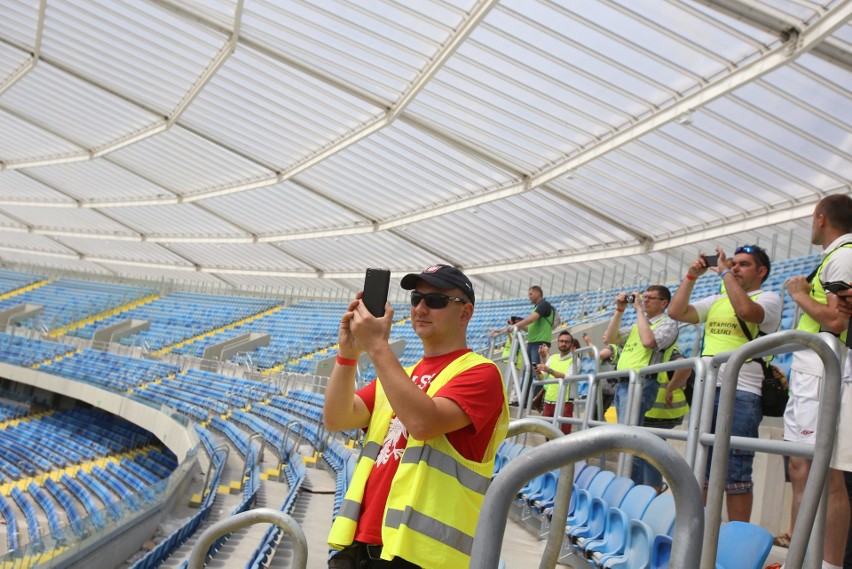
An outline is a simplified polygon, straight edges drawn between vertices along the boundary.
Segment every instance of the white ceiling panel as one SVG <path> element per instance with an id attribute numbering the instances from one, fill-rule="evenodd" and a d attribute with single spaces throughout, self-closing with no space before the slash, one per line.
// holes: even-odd
<path id="1" fill-rule="evenodd" d="M 59 242 L 82 254 L 88 259 L 124 261 L 169 266 L 194 266 L 190 262 L 173 253 L 163 246 L 155 243 L 139 242 L 120 242 L 95 239 L 62 236 L 54 238 Z"/>
<path id="2" fill-rule="evenodd" d="M 112 153 L 110 158 L 127 169 L 179 194 L 185 195 L 228 188 L 235 186 L 254 183 L 274 177 L 274 172 L 229 150 L 223 146 L 180 127 L 174 127 L 169 131 Z"/>
<path id="3" fill-rule="evenodd" d="M 119 223 L 93 210 L 78 208 L 58 208 L 19 206 L 1 206 L 0 212 L 13 217 L 34 228 L 47 231 L 70 232 L 88 234 L 102 237 L 111 235 L 118 237 L 135 235 L 134 231 Z"/>
<path id="4" fill-rule="evenodd" d="M 22 171 L 9 171 L 0 177 L 0 202 L 7 203 L 34 204 L 38 203 L 51 204 L 75 204 L 74 200 L 53 188 L 47 184 L 32 178 Z"/>
<path id="5" fill-rule="evenodd" d="M 79 162 L 44 167 L 25 171 L 30 176 L 86 204 L 116 204 L 175 199 L 175 195 L 163 187 L 116 164 L 108 159 Z"/>
<path id="6" fill-rule="evenodd" d="M 494 188 L 513 181 L 507 173 L 477 157 L 466 155 L 454 147 L 447 141 L 431 137 L 407 125 L 399 123 L 334 156 L 299 176 L 308 186 L 337 195 L 350 206 L 366 212 L 378 221 L 416 212 L 422 207 L 450 203 L 453 199 L 478 193 L 484 188 Z M 405 199 L 393 199 L 401 194 Z"/>
<path id="7" fill-rule="evenodd" d="M 55 134 L 88 149 L 96 149 L 140 131 L 145 127 L 162 122 L 163 118 L 47 63 L 41 63 L 5 93 L 0 101 L 3 107 Z"/>
<path id="8" fill-rule="evenodd" d="M 366 266 L 389 266 L 396 277 L 436 262 L 458 263 L 492 294 L 523 294 L 534 279 L 551 287 L 600 287 L 650 274 L 677 274 L 701 249 L 758 241 L 780 257 L 810 252 L 808 223 L 815 203 L 826 194 L 852 194 L 852 3 L 779 0 L 774 2 L 589 0 L 585 2 L 522 0 L 395 1 L 219 0 L 45 0 L 43 35 L 38 34 L 39 1 L 0 0 L 0 261 L 128 277 L 195 282 L 205 289 L 257 286 L 307 291 L 313 287 L 330 298 L 358 289 Z"/>
<path id="9" fill-rule="evenodd" d="M 171 250 L 192 261 L 211 270 L 219 269 L 273 271 L 300 273 L 307 276 L 316 274 L 315 268 L 284 252 L 273 244 L 259 244 L 255 245 L 243 244 L 207 244 L 179 243 L 167 245 Z"/>
<path id="10" fill-rule="evenodd" d="M 211 136 L 240 152 L 250 153 L 262 162 L 283 170 L 380 115 L 383 111 L 319 80 L 279 60 L 248 47 L 239 49 L 215 76 L 193 104 L 181 117 L 181 123 Z"/>
<path id="11" fill-rule="evenodd" d="M 39 11 L 39 0 L 3 0 L 3 16 L 0 20 L 0 38 L 4 39 L 6 43 L 18 44 L 31 50 L 36 42 Z"/>
<path id="12" fill-rule="evenodd" d="M 114 2 L 110 0 L 81 0 L 73 2 L 49 2 L 45 20 L 43 55 L 57 65 L 73 70 L 91 82 L 121 95 L 153 111 L 167 115 L 174 110 L 225 42 L 224 35 L 145 2 Z"/>
<path id="13" fill-rule="evenodd" d="M 214 198 L 203 202 L 204 207 L 260 236 L 283 236 L 314 231 L 331 230 L 350 227 L 357 224 L 369 225 L 370 220 L 356 212 L 365 205 L 357 203 L 350 207 L 335 202 L 341 198 L 323 186 L 322 191 L 313 189 L 293 181 L 290 181 L 244 193 Z"/>
<path id="14" fill-rule="evenodd" d="M 352 3 L 332 0 L 320 3 L 297 1 L 283 3 L 258 0 L 247 4 L 242 25 L 246 36 L 319 72 L 389 102 L 394 101 L 463 19 L 466 11 L 441 2 L 426 0 L 416 3 L 395 3 L 383 0 L 369 3 Z"/>
<path id="15" fill-rule="evenodd" d="M 309 260 L 313 264 L 324 268 L 332 278 L 337 278 L 339 273 L 353 272 L 361 275 L 367 267 L 381 267 L 397 271 L 408 271 L 415 267 L 425 267 L 438 262 L 450 262 L 449 257 L 435 258 L 439 256 L 421 248 L 419 244 L 410 242 L 386 231 L 384 232 L 350 236 L 345 239 L 329 238 L 286 242 L 279 245 L 285 251 L 299 258 Z"/>
<path id="16" fill-rule="evenodd" d="M 83 152 L 82 148 L 44 129 L 34 125 L 25 119 L 0 108 L 0 163 L 19 163 L 25 161 L 44 159 L 52 159 L 75 155 L 79 155 Z M 0 105 L 4 99 L 0 97 Z"/>
<path id="17" fill-rule="evenodd" d="M 248 238 L 248 233 L 192 204 L 181 204 L 164 206 L 146 206 L 122 208 L 112 208 L 108 210 L 108 215 L 120 222 L 125 224 L 150 237 L 165 237 L 190 239 L 194 237 L 203 238 L 208 237 L 231 238 Z"/>
<path id="18" fill-rule="evenodd" d="M 52 238 L 40 235 L 27 233 L 16 233 L 0 232 L 0 248 L 6 253 L 19 252 L 30 250 L 46 253 L 62 255 L 69 257 L 76 257 L 76 251 Z"/>

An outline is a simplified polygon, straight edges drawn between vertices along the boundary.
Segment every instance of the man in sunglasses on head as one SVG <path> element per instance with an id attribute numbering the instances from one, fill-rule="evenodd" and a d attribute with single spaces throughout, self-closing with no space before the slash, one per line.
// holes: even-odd
<path id="1" fill-rule="evenodd" d="M 669 307 L 669 316 L 675 320 L 695 324 L 704 322 L 704 345 L 702 356 L 708 357 L 740 347 L 758 336 L 775 332 L 779 329 L 783 303 L 779 295 L 761 288 L 771 269 L 770 261 L 765 251 L 755 244 L 736 248 L 733 259 L 728 259 L 722 249 L 717 248 L 718 258 L 716 266 L 709 266 L 705 255 L 700 255 L 690 266 Z M 757 438 L 759 425 L 762 419 L 762 387 L 766 362 L 750 361 L 743 365 L 738 376 L 732 435 Z M 754 451 L 731 449 L 728 458 L 725 493 L 729 520 L 749 522 L 753 503 L 752 467 Z M 689 304 L 695 281 L 710 269 L 721 277 L 724 292 L 706 297 Z M 721 384 L 725 367 L 724 363 L 718 371 L 713 420 L 714 432 Z M 710 463 L 708 459 L 706 476 L 709 477 Z"/>
<path id="2" fill-rule="evenodd" d="M 340 551 L 328 560 L 330 569 L 400 568 L 454 569 L 468 567 L 479 511 L 493 471 L 496 452 L 506 433 L 509 415 L 501 374 L 494 363 L 467 348 L 466 331 L 474 311 L 475 294 L 470 280 L 455 267 L 436 264 L 420 273 L 406 274 L 400 286 L 411 291 L 411 325 L 423 343 L 424 357 L 412 367 L 403 368 L 387 343 L 394 317 L 390 303 L 383 318 L 373 317 L 357 295 L 340 321 L 338 358 L 328 383 L 323 412 L 326 428 L 335 431 L 366 428 L 365 441 L 349 488 L 329 534 L 329 546 Z M 355 362 L 364 351 L 373 359 L 378 379 L 355 392 Z"/>

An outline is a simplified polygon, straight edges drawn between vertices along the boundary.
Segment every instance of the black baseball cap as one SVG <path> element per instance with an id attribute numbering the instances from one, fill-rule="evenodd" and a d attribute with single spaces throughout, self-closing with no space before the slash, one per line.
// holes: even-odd
<path id="1" fill-rule="evenodd" d="M 449 265 L 437 264 L 424 269 L 421 273 L 410 273 L 404 276 L 401 280 L 400 285 L 403 289 L 410 290 L 415 288 L 419 279 L 437 288 L 444 290 L 456 288 L 462 290 L 472 304 L 475 304 L 475 296 L 473 287 L 471 281 L 457 268 Z"/>

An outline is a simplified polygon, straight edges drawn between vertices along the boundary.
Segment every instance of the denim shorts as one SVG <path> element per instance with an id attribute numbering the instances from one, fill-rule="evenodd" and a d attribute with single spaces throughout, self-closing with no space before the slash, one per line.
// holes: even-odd
<path id="1" fill-rule="evenodd" d="M 762 412 L 761 397 L 749 392 L 737 390 L 733 413 L 732 436 L 758 438 L 758 428 L 762 419 Z M 753 487 L 752 470 L 754 455 L 753 451 L 732 448 L 729 452 L 725 491 L 730 494 L 750 493 Z M 715 397 L 712 431 L 715 432 L 720 390 L 717 386 Z M 708 456 L 705 480 L 709 479 L 712 455 L 712 448 Z"/>

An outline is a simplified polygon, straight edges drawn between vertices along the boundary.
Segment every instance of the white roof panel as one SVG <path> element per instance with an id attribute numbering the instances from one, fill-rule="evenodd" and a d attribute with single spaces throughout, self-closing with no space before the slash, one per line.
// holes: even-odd
<path id="1" fill-rule="evenodd" d="M 259 236 L 276 235 L 284 235 L 300 232 L 331 230 L 351 227 L 356 224 L 368 225 L 370 220 L 359 214 L 353 209 L 335 202 L 332 198 L 333 194 L 325 194 L 311 189 L 293 181 L 283 183 L 239 194 L 235 194 L 207 200 L 203 203 L 206 208 L 225 219 L 229 220 Z M 356 209 L 364 204 L 355 204 Z"/>
<path id="2" fill-rule="evenodd" d="M 378 116 L 382 111 L 293 67 L 249 47 L 241 47 L 214 77 L 181 119 L 181 123 L 205 132 L 241 152 L 251 153 L 263 162 L 283 169 Z"/>
<path id="3" fill-rule="evenodd" d="M 107 210 L 109 215 L 116 220 L 150 237 L 180 238 L 189 239 L 196 237 L 201 239 L 209 237 L 218 237 L 223 239 L 236 238 L 248 239 L 248 233 L 192 204 L 176 204 L 163 206 L 145 206 L 121 208 L 112 208 Z"/>
<path id="4" fill-rule="evenodd" d="M 749 241 L 767 244 L 779 255 L 809 251 L 808 221 L 816 201 L 827 194 L 852 192 L 852 13 L 848 2 L 671 2 L 500 0 L 493 2 L 425 0 L 416 3 L 279 0 L 47 1 L 42 39 L 38 34 L 39 1 L 0 0 L 0 260 L 79 268 L 103 274 L 203 281 L 206 286 L 274 286 L 356 290 L 366 266 L 388 266 L 397 275 L 441 261 L 465 266 L 484 287 L 523 294 L 532 278 L 555 286 L 604 286 L 628 274 L 677 274 L 700 249 Z"/>
<path id="5" fill-rule="evenodd" d="M 114 2 L 110 0 L 81 0 L 73 2 L 53 2 L 48 5 L 42 50 L 45 57 L 56 64 L 71 69 L 95 84 L 119 94 L 153 111 L 168 115 L 173 111 L 225 43 L 224 35 L 149 3 L 137 2 Z"/>
<path id="6" fill-rule="evenodd" d="M 9 171 L 0 177 L 0 201 L 10 203 L 33 204 L 37 203 L 68 204 L 74 204 L 74 200 L 52 188 L 48 185 L 30 177 L 21 171 Z"/>
<path id="7" fill-rule="evenodd" d="M 10 43 L 25 47 L 30 50 L 34 47 L 37 33 L 39 6 L 39 0 L 3 0 L 3 16 L 0 20 L 0 37 L 7 41 L 2 43 Z"/>
<path id="8" fill-rule="evenodd" d="M 0 108 L 0 163 L 18 163 L 30 160 L 59 158 L 74 155 L 80 155 L 82 148 L 47 131 L 18 116 Z M 4 99 L 0 97 L 0 105 Z"/>
<path id="9" fill-rule="evenodd" d="M 52 187 L 87 204 L 103 204 L 129 201 L 160 200 L 173 199 L 174 195 L 165 188 L 116 164 L 108 159 L 88 161 L 34 168 L 24 172 Z"/>
<path id="10" fill-rule="evenodd" d="M 25 206 L 3 206 L 2 211 L 36 229 L 48 231 L 80 233 L 101 236 L 112 236 L 119 237 L 135 235 L 135 232 L 123 225 L 91 209 L 35 207 Z"/>
<path id="11" fill-rule="evenodd" d="M 112 153 L 110 159 L 131 171 L 184 196 L 199 192 L 223 189 L 274 178 L 274 172 L 251 160 L 245 158 L 208 139 L 176 126 L 167 132 L 145 140 Z"/>
<path id="12" fill-rule="evenodd" d="M 95 149 L 162 121 L 162 117 L 156 115 L 128 102 L 47 63 L 38 65 L 29 73 L 5 92 L 0 102 L 2 106 L 54 133 L 87 149 Z"/>

